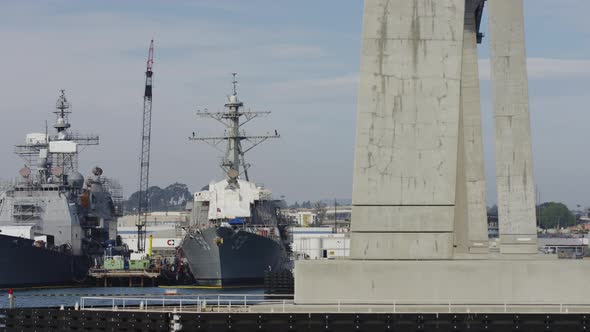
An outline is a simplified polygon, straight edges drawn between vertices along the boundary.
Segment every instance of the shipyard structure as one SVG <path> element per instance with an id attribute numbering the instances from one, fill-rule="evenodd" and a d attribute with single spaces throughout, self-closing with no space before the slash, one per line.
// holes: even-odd
<path id="1" fill-rule="evenodd" d="M 353 186 L 350 256 L 347 260 L 295 262 L 295 304 L 362 303 L 366 304 L 405 303 L 579 303 L 588 299 L 585 276 L 590 273 L 590 263 L 586 260 L 558 260 L 554 257 L 539 255 L 537 245 L 535 200 L 524 26 L 523 0 L 435 0 L 365 0 L 364 8 Z M 480 25 L 485 3 L 489 19 L 489 41 L 491 53 L 499 223 L 499 252 L 489 253 L 486 218 L 477 44 L 483 40 Z M 565 284 L 554 280 L 569 280 Z"/>

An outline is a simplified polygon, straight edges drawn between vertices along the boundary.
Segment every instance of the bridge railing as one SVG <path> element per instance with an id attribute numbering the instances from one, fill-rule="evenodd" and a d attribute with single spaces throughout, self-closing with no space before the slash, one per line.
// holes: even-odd
<path id="1" fill-rule="evenodd" d="M 281 306 L 292 305 L 294 300 L 286 299 L 290 296 L 280 295 L 248 294 L 207 294 L 203 295 L 183 295 L 179 296 L 175 295 L 164 295 L 160 297 L 91 296 L 85 297 L 81 297 L 79 310 L 123 310 L 134 311 L 138 310 L 149 311 L 183 312 L 187 311 L 194 312 L 250 312 L 249 308 L 256 305 L 265 306 Z"/>
<path id="2" fill-rule="evenodd" d="M 563 314 L 570 313 L 590 313 L 590 302 L 576 303 L 560 303 L 544 302 L 512 303 L 495 302 L 483 303 L 472 303 L 453 301 L 445 301 L 402 302 L 394 300 L 388 301 L 377 301 L 370 303 L 364 303 L 352 300 L 307 303 L 296 306 L 291 296 L 282 295 L 244 294 L 211 294 L 190 296 L 185 295 L 153 297 L 125 297 L 107 296 L 81 297 L 79 310 L 141 311 L 174 312 L 227 312 L 284 313 L 449 313 L 557 313 Z"/>

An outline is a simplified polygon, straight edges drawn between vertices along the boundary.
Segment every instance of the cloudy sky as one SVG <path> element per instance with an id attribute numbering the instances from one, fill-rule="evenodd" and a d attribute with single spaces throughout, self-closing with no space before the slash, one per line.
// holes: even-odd
<path id="1" fill-rule="evenodd" d="M 119 178 L 127 194 L 138 188 L 138 178 L 142 98 L 147 47 L 152 36 L 156 41 L 151 184 L 163 186 L 179 180 L 195 190 L 221 175 L 218 166 L 220 153 L 206 145 L 189 142 L 187 138 L 194 131 L 202 135 L 220 134 L 222 129 L 212 120 L 197 120 L 196 109 L 220 110 L 231 87 L 231 72 L 239 72 L 239 96 L 253 110 L 272 110 L 272 116 L 255 121 L 248 127 L 253 134 L 278 130 L 283 138 L 262 145 L 249 154 L 252 178 L 292 201 L 351 197 L 351 187 L 362 9 L 361 0 L 285 1 L 268 0 L 120 1 L 0 1 L 0 116 L 0 178 L 14 178 L 23 162 L 13 152 L 13 145 L 22 142 L 26 133 L 43 131 L 46 120 L 53 121 L 52 112 L 59 89 L 65 88 L 73 105 L 72 124 L 77 131 L 101 135 L 101 146 L 86 149 L 81 156 L 81 171 L 85 174 L 93 165 L 100 165 L 108 176 Z M 542 200 L 564 201 L 571 207 L 590 205 L 589 154 L 586 149 L 590 140 L 590 93 L 590 25 L 585 14 L 590 10 L 590 0 L 525 0 L 535 173 Z M 481 45 L 480 50 L 488 203 L 494 203 L 493 125 L 487 45 Z"/>

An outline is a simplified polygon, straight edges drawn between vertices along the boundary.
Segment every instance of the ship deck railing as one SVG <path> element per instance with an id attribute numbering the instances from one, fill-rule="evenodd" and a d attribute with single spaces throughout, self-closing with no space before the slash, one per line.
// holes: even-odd
<path id="1" fill-rule="evenodd" d="M 117 269 L 95 268 L 91 268 L 89 269 L 89 273 L 119 273 L 123 274 L 134 273 L 152 273 L 159 274 L 161 270 L 161 268 L 155 267 L 154 268 L 132 269 Z"/>
<path id="2" fill-rule="evenodd" d="M 295 304 L 292 295 L 245 294 L 211 294 L 189 296 L 191 295 L 163 295 L 159 297 L 135 297 L 113 296 L 81 297 L 78 310 L 96 311 L 161 312 L 188 313 L 213 312 L 222 313 L 304 313 L 308 314 L 319 313 L 368 313 L 401 314 L 428 313 L 436 314 L 457 313 L 479 314 L 506 313 L 551 314 L 590 314 L 590 302 L 572 303 L 531 302 L 523 303 L 494 302 L 474 303 L 447 301 L 418 302 L 378 301 L 371 303 L 364 303 L 352 300 Z"/>

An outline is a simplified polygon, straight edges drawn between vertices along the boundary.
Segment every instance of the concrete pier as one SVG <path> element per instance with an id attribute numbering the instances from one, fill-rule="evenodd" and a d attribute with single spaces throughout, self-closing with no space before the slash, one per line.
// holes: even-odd
<path id="1" fill-rule="evenodd" d="M 493 99 L 495 126 L 496 160 L 499 229 L 502 253 L 537 253 L 536 217 L 535 210 L 535 186 L 533 174 L 533 167 L 530 122 L 529 117 L 529 105 L 524 28 L 523 0 L 495 0 L 488 2 L 492 81 L 493 85 Z"/>
<path id="2" fill-rule="evenodd" d="M 451 302 L 481 304 L 504 303 L 511 304 L 588 303 L 587 276 L 590 271 L 590 263 L 577 260 L 540 259 L 535 260 L 525 257 L 504 259 L 497 257 L 490 259 L 435 261 L 326 261 L 320 264 L 310 261 L 298 262 L 295 275 L 296 303 L 300 305 L 344 303 L 423 303 L 447 303 Z M 560 284 L 558 280 L 568 280 Z"/>

